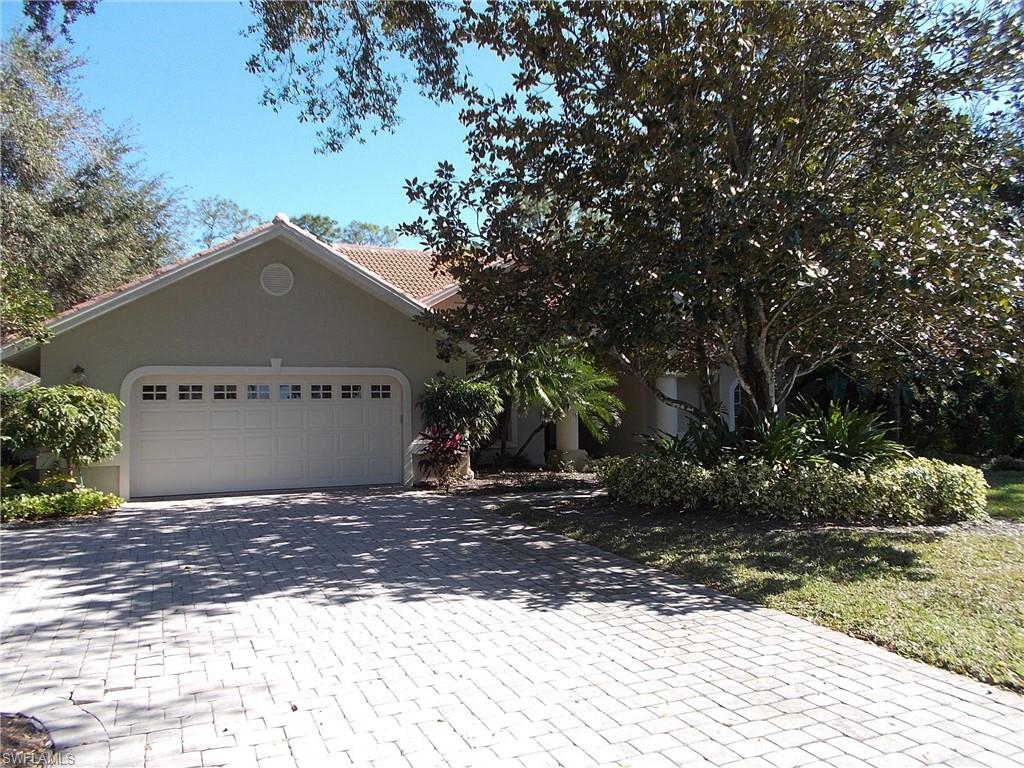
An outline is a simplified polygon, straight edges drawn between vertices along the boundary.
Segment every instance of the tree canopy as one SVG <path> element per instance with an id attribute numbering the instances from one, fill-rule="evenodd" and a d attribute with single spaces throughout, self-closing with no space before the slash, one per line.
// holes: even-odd
<path id="1" fill-rule="evenodd" d="M 161 178 L 146 177 L 131 158 L 133 148 L 123 132 L 106 126 L 98 115 L 82 107 L 75 85 L 82 62 L 64 49 L 36 38 L 14 33 L 4 40 L 0 54 L 0 105 L 3 114 L 0 137 L 0 233 L 5 251 L 2 268 L 5 334 L 46 336 L 42 323 L 48 315 L 121 284 L 178 256 L 182 247 L 182 220 L 177 195 L 166 187 Z"/>
<path id="2" fill-rule="evenodd" d="M 192 206 L 191 215 L 191 225 L 196 233 L 196 242 L 201 247 L 207 248 L 220 241 L 227 239 L 240 232 L 251 228 L 260 222 L 258 215 L 242 207 L 230 199 L 215 195 L 197 200 Z"/>
<path id="3" fill-rule="evenodd" d="M 409 181 L 409 197 L 427 212 L 404 231 L 420 237 L 461 284 L 465 305 L 433 318 L 435 324 L 484 348 L 525 350 L 566 333 L 584 341 L 651 383 L 665 371 L 701 373 L 703 402 L 673 402 L 697 414 L 714 408 L 710 380 L 722 361 L 734 368 L 756 414 L 771 419 L 798 378 L 833 360 L 881 378 L 1009 359 L 1021 342 L 1021 220 L 995 193 L 1007 180 L 1022 145 L 993 100 L 1020 93 L 1021 21 L 1005 8 L 887 3 L 548 4 L 509 1 L 466 12 L 462 35 L 516 64 L 513 92 L 493 95 L 471 85 L 463 89 L 470 168 L 461 176 L 450 162 L 440 163 L 434 179 Z M 962 106 L 976 101 L 993 113 L 981 129 Z"/>
<path id="4" fill-rule="evenodd" d="M 342 230 L 338 222 L 334 219 L 325 215 L 307 213 L 296 217 L 291 220 L 294 224 L 327 242 L 335 242 L 339 240 Z"/>
<path id="5" fill-rule="evenodd" d="M 339 242 L 390 247 L 396 246 L 398 242 L 398 234 L 392 227 L 354 220 L 340 230 L 338 239 Z"/>

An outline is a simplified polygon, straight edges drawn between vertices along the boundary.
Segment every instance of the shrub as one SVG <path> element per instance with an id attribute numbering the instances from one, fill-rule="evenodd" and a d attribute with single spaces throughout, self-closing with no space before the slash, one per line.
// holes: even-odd
<path id="1" fill-rule="evenodd" d="M 671 505 L 679 509 L 690 510 L 698 508 L 707 496 L 707 488 L 710 472 L 695 464 L 653 454 L 617 458 L 607 458 L 595 463 L 594 469 L 607 487 L 612 497 L 635 505 L 658 507 Z"/>
<path id="2" fill-rule="evenodd" d="M 1024 471 L 1024 458 L 1019 458 L 1008 455 L 1000 455 L 990 460 L 984 467 L 986 470 L 999 471 Z"/>
<path id="3" fill-rule="evenodd" d="M 76 474 L 82 465 L 110 458 L 121 448 L 118 439 L 120 427 L 120 402 L 114 395 L 95 389 L 72 385 L 47 387 L 39 386 L 21 393 L 11 410 L 4 414 L 4 434 L 16 451 L 35 448 L 48 450 L 65 462 L 70 473 Z"/>
<path id="4" fill-rule="evenodd" d="M 448 491 L 458 478 L 459 468 L 466 451 L 464 440 L 459 433 L 452 433 L 437 427 L 430 427 L 419 435 L 424 441 L 419 467 L 423 474 L 433 479 L 438 488 Z"/>
<path id="5" fill-rule="evenodd" d="M 436 377 L 427 381 L 418 403 L 427 429 L 435 428 L 450 435 L 459 434 L 466 450 L 472 450 L 481 446 L 495 429 L 504 406 L 495 386 L 489 382 L 443 377 Z"/>
<path id="6" fill-rule="evenodd" d="M 653 455 L 605 460 L 595 467 L 613 498 L 643 506 L 671 506 L 686 511 L 705 506 L 727 512 L 795 521 L 809 519 L 856 524 L 926 524 L 977 519 L 985 515 L 985 481 L 979 470 L 928 459 L 903 459 L 869 469 L 847 468 L 831 462 L 775 463 L 759 459 L 727 461 L 710 470 L 685 461 Z"/>
<path id="7" fill-rule="evenodd" d="M 878 415 L 854 408 L 844 411 L 833 401 L 826 409 L 804 403 L 806 414 L 795 418 L 803 427 L 810 444 L 810 453 L 844 467 L 865 467 L 894 460 L 909 455 L 904 447 L 888 438 L 890 425 L 881 421 Z"/>
<path id="8" fill-rule="evenodd" d="M 4 522 L 40 520 L 95 515 L 123 504 L 123 499 L 94 489 L 83 488 L 65 492 L 33 495 L 27 494 L 5 496 L 0 502 L 0 517 Z"/>
<path id="9" fill-rule="evenodd" d="M 722 417 L 715 417 L 702 422 L 692 422 L 685 433 L 674 435 L 661 431 L 651 435 L 645 435 L 640 439 L 661 457 L 692 461 L 705 467 L 713 467 L 720 463 L 724 458 L 737 450 L 737 437 Z"/>

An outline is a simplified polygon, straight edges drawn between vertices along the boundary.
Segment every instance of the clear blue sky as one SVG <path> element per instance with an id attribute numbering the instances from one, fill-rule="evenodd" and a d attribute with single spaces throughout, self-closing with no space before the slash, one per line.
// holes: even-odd
<path id="1" fill-rule="evenodd" d="M 414 86 L 404 94 L 400 108 L 404 121 L 395 134 L 367 135 L 365 144 L 352 144 L 339 154 L 316 154 L 315 127 L 297 122 L 293 111 L 276 113 L 260 104 L 261 80 L 245 71 L 244 62 L 256 48 L 256 41 L 240 35 L 250 18 L 248 6 L 233 2 L 119 2 L 103 0 L 94 15 L 81 18 L 73 27 L 74 51 L 87 60 L 80 87 L 86 105 L 101 111 L 108 124 L 131 126 L 148 173 L 164 175 L 171 186 L 186 189 L 190 198 L 222 195 L 268 219 L 280 210 L 293 217 L 305 212 L 328 214 L 343 223 L 356 219 L 394 226 L 419 214 L 407 201 L 402 187 L 405 178 L 430 176 L 437 162 L 447 159 L 464 168 L 463 134 L 454 105 L 435 106 L 418 95 Z M 20 1 L 0 3 L 3 32 L 24 23 Z M 501 66 L 482 61 L 473 62 L 474 74 L 502 81 Z M 403 237 L 403 245 L 416 246 L 415 241 Z"/>

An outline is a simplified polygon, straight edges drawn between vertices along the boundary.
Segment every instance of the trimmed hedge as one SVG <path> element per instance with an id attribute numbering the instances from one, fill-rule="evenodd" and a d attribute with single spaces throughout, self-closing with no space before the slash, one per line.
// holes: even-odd
<path id="1" fill-rule="evenodd" d="M 928 459 L 904 459 L 868 470 L 844 468 L 832 463 L 775 464 L 759 460 L 725 462 L 710 470 L 684 461 L 649 454 L 603 460 L 594 466 L 613 498 L 640 506 L 669 507 L 685 511 L 705 507 L 729 512 L 789 520 L 813 519 L 845 523 L 926 524 L 978 519 L 985 516 L 986 483 L 979 469 Z"/>
<path id="2" fill-rule="evenodd" d="M 43 520 L 96 515 L 104 511 L 118 507 L 124 502 L 120 497 L 93 489 L 82 488 L 58 493 L 24 494 L 5 496 L 0 502 L 0 518 L 3 522 Z"/>

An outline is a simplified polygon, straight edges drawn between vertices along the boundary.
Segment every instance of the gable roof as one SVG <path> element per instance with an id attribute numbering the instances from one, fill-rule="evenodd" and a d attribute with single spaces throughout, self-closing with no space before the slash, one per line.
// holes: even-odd
<path id="1" fill-rule="evenodd" d="M 432 294 L 438 293 L 437 285 L 450 289 L 455 285 L 449 276 L 431 275 L 429 253 L 410 249 L 395 249 L 377 246 L 330 245 L 295 225 L 282 213 L 273 219 L 177 262 L 162 267 L 113 290 L 80 303 L 62 312 L 46 324 L 51 332 L 57 334 L 199 271 L 275 238 L 282 238 L 410 317 L 414 317 L 432 305 Z M 0 349 L 0 358 L 34 347 L 39 343 L 29 340 L 11 339 Z M 379 274 L 372 265 L 387 271 L 387 275 Z"/>

